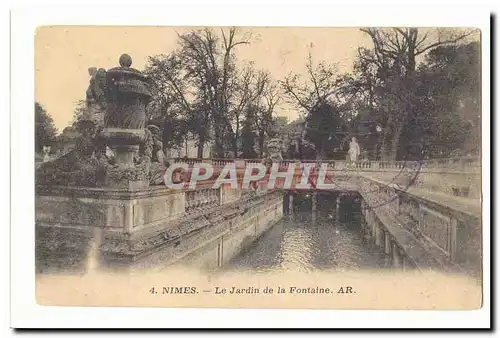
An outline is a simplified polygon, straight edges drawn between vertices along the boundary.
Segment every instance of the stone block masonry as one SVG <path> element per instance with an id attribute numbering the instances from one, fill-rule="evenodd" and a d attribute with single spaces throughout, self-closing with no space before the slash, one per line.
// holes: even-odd
<path id="1" fill-rule="evenodd" d="M 218 191 L 200 194 L 200 203 L 191 203 L 191 207 L 187 208 L 187 199 L 192 199 L 191 192 L 170 190 L 163 187 L 151 187 L 145 190 L 137 191 L 104 188 L 98 189 L 60 187 L 42 188 L 37 190 L 36 209 L 36 251 L 37 273 L 70 272 L 85 272 L 89 267 L 89 253 L 93 244 L 98 246 L 97 263 L 93 264 L 97 269 L 128 271 L 147 269 L 158 270 L 176 263 L 210 269 L 224 264 L 282 217 L 282 194 L 277 191 L 231 199 L 217 199 L 217 203 L 205 203 L 208 196 L 228 195 Z M 222 191 L 226 190 L 233 195 L 228 187 L 221 187 Z"/>

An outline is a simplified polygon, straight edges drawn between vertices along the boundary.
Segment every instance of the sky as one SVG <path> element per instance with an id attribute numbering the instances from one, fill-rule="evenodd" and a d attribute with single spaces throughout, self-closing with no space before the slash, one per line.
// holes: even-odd
<path id="1" fill-rule="evenodd" d="M 185 27 L 109 26 L 44 26 L 38 28 L 35 37 L 35 98 L 47 111 L 52 117 L 56 126 L 60 131 L 72 123 L 74 109 L 78 100 L 84 100 L 89 81 L 88 67 L 95 67 L 107 69 L 118 66 L 119 56 L 124 53 L 131 55 L 133 60 L 132 68 L 143 70 L 148 56 L 171 53 L 177 46 L 177 34 L 190 29 Z M 370 47 L 370 39 L 356 28 L 330 28 L 264 27 L 241 27 L 242 33 L 250 30 L 252 34 L 251 44 L 238 46 L 237 55 L 239 62 L 253 61 L 256 67 L 269 70 L 276 81 L 282 79 L 291 72 L 305 75 L 305 65 L 307 54 L 311 50 L 315 61 L 325 60 L 336 64 L 341 72 L 350 71 L 359 46 Z M 277 111 L 277 115 L 286 116 L 291 120 L 298 118 L 298 111 L 287 105 L 283 105 Z"/>

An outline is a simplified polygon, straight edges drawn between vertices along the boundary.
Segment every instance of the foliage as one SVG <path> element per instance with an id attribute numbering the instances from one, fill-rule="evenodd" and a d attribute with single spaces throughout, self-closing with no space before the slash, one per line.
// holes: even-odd
<path id="1" fill-rule="evenodd" d="M 97 122 L 93 120 L 93 117 L 89 108 L 85 100 L 78 100 L 73 115 L 73 121 L 72 126 L 77 132 L 82 133 L 86 133 L 89 128 L 93 128 Z"/>
<path id="2" fill-rule="evenodd" d="M 42 105 L 35 101 L 35 152 L 41 152 L 44 145 L 51 145 L 51 146 L 55 143 L 57 131 L 52 118 L 47 112 Z"/>
<path id="3" fill-rule="evenodd" d="M 435 121 L 424 118 L 435 113 L 435 105 L 432 98 L 423 89 L 429 85 L 428 79 L 424 79 L 417 64 L 419 58 L 441 47 L 456 46 L 475 31 L 465 30 L 419 29 L 415 28 L 368 28 L 360 30 L 371 38 L 373 45 L 372 49 L 360 48 L 358 54 L 353 73 L 348 75 L 344 79 L 344 90 L 354 95 L 356 99 L 356 106 L 370 112 L 371 120 L 380 125 L 382 130 L 379 140 L 381 157 L 385 159 L 393 159 L 406 157 L 411 151 L 415 157 L 421 152 L 426 142 L 431 126 L 435 126 Z M 446 118 L 441 123 L 449 123 L 450 119 Z M 459 125 L 457 130 L 462 131 L 463 126 Z M 455 147 L 459 143 L 452 143 Z"/>
<path id="4" fill-rule="evenodd" d="M 424 116 L 427 122 L 426 126 L 430 131 L 427 136 L 429 143 L 427 155 L 431 157 L 445 157 L 462 154 L 478 153 L 480 149 L 481 98 L 480 71 L 480 47 L 476 41 L 468 44 L 437 47 L 428 54 L 424 63 L 419 70 L 420 89 L 419 95 L 426 100 L 429 107 Z"/>
<path id="5" fill-rule="evenodd" d="M 327 151 L 339 145 L 343 136 L 342 130 L 343 122 L 337 106 L 334 103 L 322 100 L 311 109 L 306 117 L 305 132 L 306 139 L 312 143 L 318 155 L 324 156 Z"/>

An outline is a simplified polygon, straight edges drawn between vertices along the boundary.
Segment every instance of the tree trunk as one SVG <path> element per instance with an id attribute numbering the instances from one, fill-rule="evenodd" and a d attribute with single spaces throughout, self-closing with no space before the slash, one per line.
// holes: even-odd
<path id="1" fill-rule="evenodd" d="M 206 128 L 200 128 L 198 131 L 198 137 L 197 154 L 197 158 L 203 158 L 204 147 L 205 145 L 206 140 L 207 132 Z"/>
<path id="2" fill-rule="evenodd" d="M 232 145 L 234 159 L 238 157 L 238 134 L 236 133 L 232 139 Z"/>
<path id="3" fill-rule="evenodd" d="M 222 129 L 220 125 L 219 125 L 215 127 L 215 145 L 214 150 L 215 154 L 214 154 L 216 158 L 223 158 L 224 156 L 224 149 L 223 144 L 224 134 Z"/>
<path id="4" fill-rule="evenodd" d="M 204 141 L 202 141 L 200 140 L 198 144 L 197 151 L 197 158 L 203 158 L 204 146 Z"/>
<path id="5" fill-rule="evenodd" d="M 398 125 L 396 129 L 392 138 L 391 143 L 391 147 L 389 155 L 391 161 L 395 161 L 397 158 L 398 151 L 399 145 L 399 141 L 401 136 L 402 130 L 403 129 L 401 125 Z"/>
<path id="6" fill-rule="evenodd" d="M 264 137 L 265 137 L 263 132 L 259 132 L 259 157 L 262 159 L 264 156 L 263 152 L 264 144 Z"/>
<path id="7" fill-rule="evenodd" d="M 215 141 L 214 150 L 214 156 L 217 158 L 223 158 L 225 154 L 224 153 L 224 141 L 225 131 L 224 133 L 225 126 L 222 119 L 219 115 L 219 114 L 213 112 L 213 117 L 212 121 L 214 129 L 214 137 Z"/>
<path id="8" fill-rule="evenodd" d="M 312 223 L 316 225 L 317 217 L 317 201 L 318 197 L 317 188 L 318 176 L 322 161 L 324 157 L 324 151 L 323 149 L 319 149 L 316 154 L 316 186 L 314 191 L 312 195 Z"/>
<path id="9" fill-rule="evenodd" d="M 237 119 L 236 124 L 235 131 L 233 139 L 233 148 L 234 158 L 237 158 L 238 156 L 238 148 L 239 130 L 240 126 L 239 123 L 239 119 Z"/>
<path id="10" fill-rule="evenodd" d="M 381 141 L 380 152 L 380 156 L 382 161 L 390 161 L 391 159 L 391 145 L 389 141 L 389 136 L 388 128 L 386 128 L 386 130 L 382 136 Z"/>

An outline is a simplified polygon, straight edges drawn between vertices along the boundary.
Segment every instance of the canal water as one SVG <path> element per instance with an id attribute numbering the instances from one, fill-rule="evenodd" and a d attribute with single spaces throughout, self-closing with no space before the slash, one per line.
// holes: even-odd
<path id="1" fill-rule="evenodd" d="M 337 272 L 385 268 L 387 264 L 384 253 L 373 244 L 369 237 L 364 234 L 360 222 L 363 221 L 358 210 L 342 210 L 342 217 L 338 217 L 333 213 L 323 212 L 319 214 L 315 224 L 312 223 L 311 210 L 308 206 L 304 208 L 298 207 L 294 217 L 286 216 L 250 247 L 232 260 L 225 270 L 250 271 L 257 273 L 285 271 L 295 271 L 308 272 L 318 270 L 336 270 Z"/>

